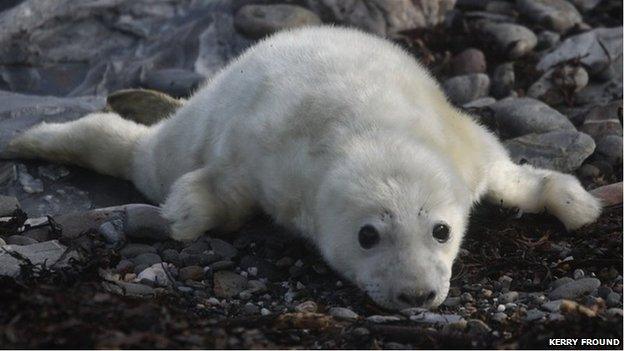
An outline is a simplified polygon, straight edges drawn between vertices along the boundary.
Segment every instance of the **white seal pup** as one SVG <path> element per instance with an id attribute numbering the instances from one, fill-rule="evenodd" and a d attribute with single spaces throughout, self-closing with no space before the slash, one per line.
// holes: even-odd
<path id="1" fill-rule="evenodd" d="M 217 74 L 172 116 L 151 127 L 140 125 L 111 113 L 95 113 L 70 123 L 37 125 L 12 141 L 7 154 L 13 157 L 38 158 L 81 165 L 103 173 L 128 179 L 151 200 L 162 203 L 163 215 L 170 221 L 174 239 L 192 240 L 211 228 L 236 228 L 255 210 L 262 210 L 316 244 L 326 261 L 337 271 L 360 287 L 378 304 L 392 309 L 438 306 L 447 294 L 453 261 L 457 254 L 473 203 L 484 197 L 501 205 L 516 207 L 525 212 L 547 211 L 557 217 L 571 230 L 597 219 L 601 206 L 573 176 L 513 163 L 496 137 L 466 115 L 449 104 L 439 86 L 409 54 L 391 42 L 354 30 L 331 27 L 311 27 L 279 33 L 257 43 Z"/>

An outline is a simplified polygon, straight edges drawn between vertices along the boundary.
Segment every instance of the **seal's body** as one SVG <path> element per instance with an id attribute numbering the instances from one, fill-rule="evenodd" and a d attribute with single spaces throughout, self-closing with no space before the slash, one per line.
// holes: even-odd
<path id="1" fill-rule="evenodd" d="M 315 242 L 330 265 L 367 292 L 376 302 L 389 308 L 439 305 L 448 291 L 452 263 L 459 249 L 471 206 L 482 197 L 529 212 L 550 211 L 571 230 L 598 218 L 600 205 L 572 176 L 512 163 L 497 138 L 448 103 L 437 84 L 413 58 L 390 42 L 353 30 L 319 26 L 280 33 L 258 43 L 221 71 L 172 116 L 149 128 L 108 113 L 93 114 L 73 122 L 62 124 L 40 124 L 12 141 L 8 153 L 15 157 L 38 157 L 82 165 L 104 173 L 129 179 L 149 198 L 162 204 L 164 216 L 171 221 L 173 238 L 190 241 L 213 227 L 234 228 L 258 208 Z"/>

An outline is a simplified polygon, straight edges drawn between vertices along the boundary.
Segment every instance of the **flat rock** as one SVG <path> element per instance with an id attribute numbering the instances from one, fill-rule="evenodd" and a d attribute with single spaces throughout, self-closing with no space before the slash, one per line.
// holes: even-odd
<path id="1" fill-rule="evenodd" d="M 574 131 L 555 131 L 541 134 L 529 134 L 502 142 L 509 152 L 513 161 L 517 163 L 528 163 L 536 167 L 546 168 L 563 172 L 571 172 L 580 167 L 584 160 L 592 154 L 595 148 L 595 144 L 591 137 L 586 134 Z"/>
<path id="2" fill-rule="evenodd" d="M 574 280 L 558 287 L 549 293 L 549 297 L 551 300 L 562 299 L 573 299 L 578 297 L 584 294 L 590 293 L 599 287 L 601 283 L 597 278 L 583 278 L 578 280 Z"/>
<path id="3" fill-rule="evenodd" d="M 463 322 L 464 318 L 458 315 L 454 314 L 441 314 L 430 312 L 425 312 L 410 316 L 410 320 L 419 323 L 442 325 L 457 323 Z"/>
<path id="4" fill-rule="evenodd" d="M 450 101 L 458 105 L 462 105 L 477 99 L 488 95 L 490 86 L 490 82 L 489 78 L 486 74 L 479 73 L 475 74 L 471 74 L 453 77 L 445 81 L 442 86 Z"/>
<path id="5" fill-rule="evenodd" d="M 220 239 L 210 239 L 210 246 L 214 252 L 223 258 L 230 259 L 238 255 L 238 250 L 234 246 L 227 242 Z"/>
<path id="6" fill-rule="evenodd" d="M 367 317 L 366 320 L 373 323 L 381 324 L 394 322 L 401 321 L 401 318 L 397 316 L 377 315 L 374 315 Z"/>
<path id="7" fill-rule="evenodd" d="M 129 243 L 124 247 L 120 250 L 120 254 L 124 257 L 133 258 L 145 253 L 156 253 L 156 249 L 151 245 L 135 243 Z"/>
<path id="8" fill-rule="evenodd" d="M 575 131 L 576 129 L 567 117 L 545 104 L 536 99 L 528 98 L 508 98 L 499 101 L 489 107 L 494 113 L 494 124 L 498 127 L 500 132 L 503 137 L 515 137 L 533 133 L 543 133 L 553 131 Z"/>
<path id="9" fill-rule="evenodd" d="M 0 249 L 0 275 L 5 275 L 13 277 L 19 275 L 21 261 L 11 255 L 6 251 L 11 251 L 27 259 L 33 264 L 44 264 L 47 266 L 62 266 L 66 264 L 70 258 L 79 259 L 78 254 L 72 251 L 65 255 L 62 261 L 59 261 L 68 248 L 61 244 L 56 240 L 50 241 L 23 246 L 17 245 L 3 245 Z"/>
<path id="10" fill-rule="evenodd" d="M 159 207 L 142 204 L 125 205 L 125 226 L 124 231 L 127 236 L 132 238 L 147 239 L 158 241 L 167 240 L 170 236 L 170 230 L 168 222 L 162 215 L 161 209 Z"/>
<path id="11" fill-rule="evenodd" d="M 237 30 L 251 38 L 257 39 L 282 30 L 305 26 L 319 25 L 322 23 L 319 17 L 313 12 L 300 6 L 284 4 L 264 5 L 252 5 L 243 5 L 237 12 L 234 18 L 234 24 Z"/>
<path id="12" fill-rule="evenodd" d="M 229 298 L 237 296 L 241 292 L 246 289 L 247 283 L 247 279 L 233 272 L 227 271 L 219 271 L 214 273 L 213 280 L 214 291 L 216 296 L 220 298 Z"/>
<path id="13" fill-rule="evenodd" d="M 583 21 L 581 15 L 575 7 L 570 2 L 563 0 L 516 0 L 516 7 L 519 12 L 534 22 L 552 30 L 563 33 L 569 30 Z"/>
<path id="14" fill-rule="evenodd" d="M 329 309 L 329 314 L 333 317 L 337 319 L 348 320 L 357 320 L 359 317 L 359 315 L 353 311 L 347 308 L 341 307 L 333 307 Z"/>
<path id="15" fill-rule="evenodd" d="M 147 89 L 128 89 L 114 92 L 107 97 L 107 105 L 114 111 L 126 119 L 132 120 L 138 123 L 146 125 L 152 125 L 169 116 L 182 106 L 182 102 L 164 93 Z"/>
<path id="16" fill-rule="evenodd" d="M 498 23 L 486 21 L 477 27 L 483 39 L 486 43 L 491 42 L 497 51 L 505 55 L 510 59 L 517 59 L 527 54 L 533 50 L 537 44 L 537 37 L 531 30 L 521 25 L 509 23 Z"/>
<path id="17" fill-rule="evenodd" d="M 189 267 L 184 267 L 179 270 L 179 279 L 182 281 L 192 280 L 196 281 L 198 280 L 202 280 L 204 276 L 204 271 L 203 267 L 199 266 L 187 266 Z"/>
<path id="18" fill-rule="evenodd" d="M 19 202 L 16 197 L 0 195 L 0 217 L 3 217 L 11 215 L 14 210 L 20 207 Z"/>
<path id="19" fill-rule="evenodd" d="M 18 245 L 22 246 L 26 245 L 30 245 L 38 243 L 38 241 L 29 237 L 22 235 L 12 235 L 6 238 L 6 244 L 13 245 Z"/>
<path id="20" fill-rule="evenodd" d="M 590 75 L 599 73 L 608 68 L 611 64 L 615 64 L 619 61 L 621 67 L 622 51 L 622 27 L 615 27 L 613 28 L 599 28 L 580 34 L 572 36 L 563 41 L 558 47 L 541 58 L 537 65 L 537 69 L 541 71 L 546 71 L 554 66 L 566 61 L 577 59 L 586 67 L 588 67 Z"/>

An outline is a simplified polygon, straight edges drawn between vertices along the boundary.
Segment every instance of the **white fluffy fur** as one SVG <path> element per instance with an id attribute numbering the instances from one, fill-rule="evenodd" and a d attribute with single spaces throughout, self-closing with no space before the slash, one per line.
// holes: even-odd
<path id="1" fill-rule="evenodd" d="M 128 178 L 150 199 L 163 203 L 163 213 L 172 222 L 173 236 L 180 240 L 192 240 L 214 227 L 234 228 L 258 208 L 266 212 L 278 222 L 292 228 L 317 244 L 324 257 L 336 270 L 365 290 L 377 303 L 390 308 L 411 307 L 396 297 L 400 292 L 416 295 L 434 291 L 436 296 L 422 304 L 427 307 L 439 305 L 447 294 L 452 265 L 464 234 L 471 206 L 484 195 L 494 202 L 531 212 L 550 211 L 571 230 L 598 218 L 600 203 L 586 192 L 575 178 L 556 172 L 513 164 L 497 139 L 468 116 L 450 106 L 437 84 L 413 58 L 390 42 L 353 30 L 324 27 L 295 30 L 278 34 L 258 43 L 229 65 L 195 94 L 175 115 L 150 128 L 132 123 L 112 114 L 94 114 L 67 124 L 41 124 L 12 141 L 9 152 L 17 157 L 39 157 L 91 167 L 100 172 Z M 358 243 L 358 230 L 365 224 L 373 224 L 381 234 L 380 244 L 364 251 Z M 432 226 L 441 221 L 452 227 L 451 239 L 442 245 L 431 236 Z"/>

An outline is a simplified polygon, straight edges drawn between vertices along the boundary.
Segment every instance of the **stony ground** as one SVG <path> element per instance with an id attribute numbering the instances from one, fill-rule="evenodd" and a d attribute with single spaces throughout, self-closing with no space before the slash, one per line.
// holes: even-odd
<path id="1" fill-rule="evenodd" d="M 622 6 L 620 1 L 580 0 L 457 1 L 440 1 L 440 7 L 428 12 L 416 5 L 404 9 L 384 1 L 283 1 L 300 6 L 242 6 L 254 1 L 72 1 L 42 2 L 29 0 L 5 2 L 0 9 L 0 65 L 0 150 L 14 134 L 36 122 L 74 119 L 88 112 L 108 108 L 147 125 L 179 107 L 180 101 L 222 65 L 260 37 L 279 28 L 325 22 L 356 26 L 396 41 L 423 62 L 441 82 L 450 99 L 501 136 L 515 160 L 574 174 L 608 205 L 597 222 L 570 234 L 550 215 L 528 215 L 487 205 L 477 206 L 455 267 L 448 299 L 434 312 L 415 309 L 396 312 L 379 309 L 360 291 L 326 267 L 312 245 L 297 240 L 266 218 L 255 218 L 237 233 L 210 233 L 194 243 L 182 244 L 167 239 L 167 227 L 159 218 L 157 208 L 149 204 L 127 183 L 75 168 L 37 162 L 0 161 L 0 346 L 13 348 L 546 348 L 549 338 L 583 337 L 619 339 L 619 346 L 594 346 L 590 348 L 622 348 Z M 168 94 L 140 91 L 114 93 L 125 88 L 151 88 Z"/>

